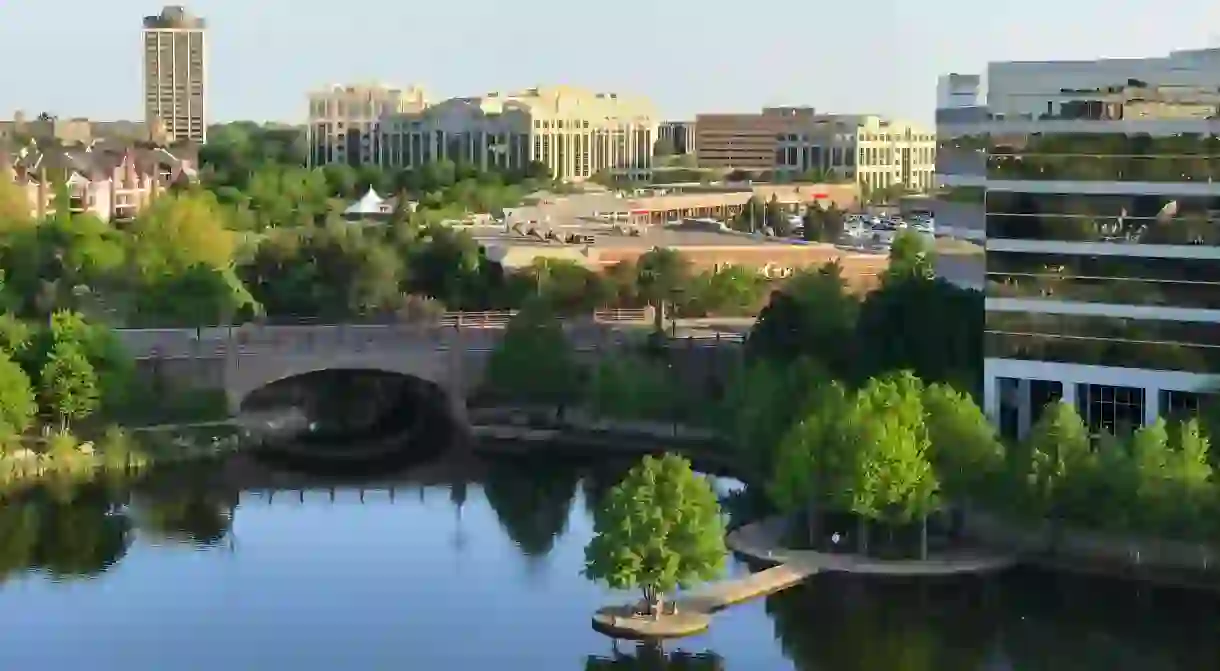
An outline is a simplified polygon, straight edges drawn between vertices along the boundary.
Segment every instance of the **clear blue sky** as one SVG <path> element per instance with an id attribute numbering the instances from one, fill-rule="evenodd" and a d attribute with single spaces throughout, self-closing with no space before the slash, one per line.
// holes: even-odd
<path id="1" fill-rule="evenodd" d="M 187 8 L 209 20 L 210 100 L 212 119 L 302 120 L 306 90 L 326 83 L 365 80 L 424 84 L 434 97 L 475 94 L 554 82 L 651 96 L 667 118 L 685 118 L 699 111 L 745 111 L 771 104 L 808 104 L 830 112 L 873 112 L 931 120 L 936 76 L 949 71 L 980 72 L 988 60 L 1035 60 L 1160 55 L 1172 49 L 1220 46 L 1220 4 L 1214 0 L 879 0 L 856 2 L 673 0 L 618 0 L 608 3 L 543 0 L 454 0 L 447 2 L 408 2 L 388 0 L 193 0 Z M 133 0 L 0 0 L 0 118 L 17 110 L 106 119 L 141 117 L 141 18 L 159 12 L 161 3 Z"/>

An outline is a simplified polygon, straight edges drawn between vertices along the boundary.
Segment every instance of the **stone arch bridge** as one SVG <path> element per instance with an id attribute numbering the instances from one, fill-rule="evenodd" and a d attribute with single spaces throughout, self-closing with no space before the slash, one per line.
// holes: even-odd
<path id="1" fill-rule="evenodd" d="M 237 414 L 250 394 L 277 381 L 326 370 L 368 370 L 400 374 L 428 382 L 443 392 L 454 419 L 465 422 L 467 396 L 482 382 L 486 361 L 502 334 L 506 319 L 472 324 L 448 323 L 428 326 L 395 324 L 343 325 L 248 326 L 220 329 L 171 329 L 122 331 L 121 335 L 145 371 L 157 378 L 196 388 L 223 389 L 231 414 Z M 644 321 L 584 319 L 566 322 L 563 327 L 580 355 L 593 358 L 639 340 L 648 332 Z M 686 348 L 703 349 L 742 342 L 739 333 L 706 332 L 679 339 Z"/>

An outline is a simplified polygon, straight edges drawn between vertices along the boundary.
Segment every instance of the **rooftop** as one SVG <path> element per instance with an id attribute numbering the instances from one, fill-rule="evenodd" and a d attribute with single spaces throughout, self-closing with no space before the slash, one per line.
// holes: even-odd
<path id="1" fill-rule="evenodd" d="M 183 6 L 165 6 L 159 15 L 145 16 L 143 21 L 144 29 L 206 29 L 206 21 L 189 13 Z"/>

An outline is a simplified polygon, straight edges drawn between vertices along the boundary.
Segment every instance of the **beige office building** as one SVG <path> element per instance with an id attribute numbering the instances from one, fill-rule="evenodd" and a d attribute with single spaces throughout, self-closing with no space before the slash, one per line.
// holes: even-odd
<path id="1" fill-rule="evenodd" d="M 359 165 L 377 162 L 380 154 L 380 136 L 378 129 L 380 119 L 397 115 L 418 113 L 428 106 L 427 97 L 423 89 L 415 86 L 403 88 L 374 84 L 336 85 L 308 93 L 309 107 L 307 129 L 310 166 L 317 166 L 336 163 Z"/>
<path id="2" fill-rule="evenodd" d="M 454 98 L 414 112 L 383 117 L 380 124 L 379 163 L 393 167 L 412 167 L 442 159 L 472 163 L 482 168 L 523 169 L 533 161 L 546 165 L 556 179 L 580 182 L 606 170 L 635 179 L 646 179 L 651 175 L 653 146 L 657 137 L 658 115 L 648 100 L 611 93 L 598 93 L 565 86 L 536 88 L 510 93 L 493 92 L 480 97 Z"/>
<path id="3" fill-rule="evenodd" d="M 772 107 L 753 114 L 706 114 L 698 116 L 695 123 L 695 154 L 700 167 L 772 173 L 776 179 L 793 179 L 809 173 L 821 173 L 824 177 L 855 181 L 864 192 L 901 185 L 918 192 L 930 191 L 934 181 L 936 141 L 935 133 L 916 124 L 869 115 L 820 114 L 810 107 Z"/>
<path id="4" fill-rule="evenodd" d="M 203 143 L 206 139 L 207 114 L 206 103 L 206 25 L 203 19 L 192 16 L 182 6 L 166 6 L 159 15 L 145 17 L 143 22 L 145 121 L 147 128 L 155 127 L 159 122 L 172 141 Z"/>

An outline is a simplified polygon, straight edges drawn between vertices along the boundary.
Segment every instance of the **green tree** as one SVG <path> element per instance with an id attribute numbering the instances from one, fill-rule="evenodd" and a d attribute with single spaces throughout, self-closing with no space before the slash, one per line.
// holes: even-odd
<path id="1" fill-rule="evenodd" d="M 28 324 L 20 320 L 11 313 L 1 313 L 0 318 L 0 352 L 11 358 L 19 356 L 29 344 L 31 339 L 31 330 Z"/>
<path id="2" fill-rule="evenodd" d="M 1174 483 L 1172 497 L 1179 515 L 1179 528 L 1193 533 L 1196 537 L 1206 529 L 1209 511 L 1214 510 L 1216 495 L 1215 474 L 1209 453 L 1210 445 L 1197 420 L 1192 418 L 1179 424 L 1171 439 L 1172 448 L 1167 470 L 1170 481 Z"/>
<path id="3" fill-rule="evenodd" d="M 848 293 L 840 265 L 832 262 L 814 271 L 803 271 L 791 278 L 783 289 L 773 293 L 770 302 L 761 312 L 746 341 L 747 358 L 785 361 L 804 356 L 817 360 L 838 377 L 846 377 L 853 368 L 855 335 L 859 303 L 854 295 Z"/>
<path id="4" fill-rule="evenodd" d="M 1028 486 L 1028 511 L 1058 522 L 1074 471 L 1087 464 L 1090 453 L 1090 443 L 1087 429 L 1073 405 L 1062 402 L 1052 402 L 1047 405 L 1025 441 L 1017 467 L 1021 478 Z"/>
<path id="5" fill-rule="evenodd" d="M 753 269 L 738 265 L 728 265 L 712 271 L 703 272 L 691 279 L 688 298 L 680 307 L 681 315 L 691 317 L 722 316 L 744 316 L 753 314 L 762 301 L 768 282 Z"/>
<path id="6" fill-rule="evenodd" d="M 629 356 L 621 358 L 606 358 L 597 364 L 590 378 L 591 388 L 588 394 L 590 402 L 597 413 L 602 416 L 624 419 L 673 420 L 679 393 L 662 364 L 650 359 Z"/>
<path id="7" fill-rule="evenodd" d="M 808 206 L 802 216 L 802 236 L 804 240 L 814 242 L 835 242 L 835 239 L 828 239 L 825 224 L 826 212 L 819 204 L 813 203 Z"/>
<path id="8" fill-rule="evenodd" d="M 17 230 L 28 229 L 35 224 L 30 201 L 23 187 L 8 179 L 0 179 L 0 234 L 5 234 Z"/>
<path id="9" fill-rule="evenodd" d="M 62 430 L 66 431 L 71 421 L 84 419 L 98 409 L 99 401 L 97 372 L 81 350 L 63 342 L 53 348 L 40 376 L 40 395 L 43 405 L 57 420 Z"/>
<path id="10" fill-rule="evenodd" d="M 744 204 L 740 213 L 729 222 L 732 228 L 739 231 L 753 233 L 760 231 L 767 223 L 768 206 L 757 196 L 753 196 Z"/>
<path id="11" fill-rule="evenodd" d="M 538 296 L 554 313 L 565 316 L 578 315 L 585 316 L 609 302 L 612 289 L 600 274 L 574 261 L 559 259 L 538 258 L 522 272 L 523 280 L 532 280 Z"/>
<path id="12" fill-rule="evenodd" d="M 491 390 L 501 395 L 529 403 L 538 403 L 555 406 L 561 413 L 579 388 L 581 372 L 571 347 L 557 318 L 542 306 L 531 305 L 516 315 L 509 323 L 502 338 L 491 354 L 487 364 L 486 381 Z"/>
<path id="13" fill-rule="evenodd" d="M 857 361 L 860 378 L 908 368 L 926 382 L 948 382 L 960 389 L 977 392 L 982 375 L 982 333 L 984 328 L 983 292 L 960 288 L 940 278 L 930 278 L 919 269 L 922 260 L 904 256 L 903 247 L 896 251 L 900 256 L 886 273 L 880 288 L 869 293 L 860 308 L 854 340 L 861 355 Z M 909 271 L 896 270 L 905 266 Z"/>
<path id="14" fill-rule="evenodd" d="M 687 459 L 668 454 L 660 458 L 645 457 L 609 495 L 594 517 L 594 536 L 586 548 L 585 575 L 617 589 L 640 588 L 654 618 L 663 614 L 665 594 L 679 588 L 715 578 L 722 570 L 727 554 L 724 525 L 715 491 L 707 479 L 694 473 Z"/>
<path id="15" fill-rule="evenodd" d="M 6 354 L 0 354 L 0 437 L 8 437 L 24 433 L 31 425 L 37 412 L 37 404 L 28 376 L 23 369 Z"/>
<path id="16" fill-rule="evenodd" d="M 862 520 L 879 519 L 891 524 L 905 524 L 917 519 L 925 522 L 920 556 L 927 557 L 926 517 L 938 507 L 940 486 L 930 460 L 930 444 L 922 402 L 923 384 L 908 372 L 872 380 L 859 391 L 854 411 L 849 417 L 849 435 L 858 448 L 852 480 L 847 489 L 851 494 L 853 510 Z M 862 523 L 861 532 L 862 548 L 866 549 L 866 527 Z"/>
<path id="17" fill-rule="evenodd" d="M 638 277 L 637 284 L 641 297 L 655 309 L 655 330 L 661 330 L 667 307 L 679 298 L 680 294 L 688 287 L 690 276 L 690 264 L 677 250 L 658 247 L 641 255 L 636 262 Z"/>
<path id="18" fill-rule="evenodd" d="M 933 277 L 935 273 L 934 254 L 926 237 L 917 232 L 908 229 L 900 231 L 895 237 L 890 249 L 888 266 L 883 278 L 886 282 L 906 279 L 912 276 L 925 279 Z"/>
<path id="19" fill-rule="evenodd" d="M 722 433 L 727 437 L 743 467 L 761 482 L 765 482 L 775 470 L 775 448 L 794 425 L 808 414 L 812 402 L 811 398 L 818 386 L 817 381 L 827 378 L 825 369 L 807 358 L 786 362 L 765 360 L 750 362 L 728 386 L 728 392 L 720 407 L 719 419 Z"/>
<path id="20" fill-rule="evenodd" d="M 819 515 L 826 506 L 842 506 L 841 496 L 851 475 L 855 446 L 844 441 L 843 421 L 851 409 L 845 389 L 837 381 L 821 380 L 815 382 L 805 415 L 784 436 L 777 446 L 773 469 L 767 488 L 770 498 L 780 510 L 790 513 L 804 513 L 808 540 L 812 546 L 817 540 Z"/>
<path id="21" fill-rule="evenodd" d="M 987 499 L 993 494 L 997 479 L 1003 470 L 1005 453 L 994 426 L 970 397 L 944 384 L 933 384 L 926 387 L 922 397 L 930 443 L 930 459 L 943 482 L 946 493 L 958 500 Z"/>
<path id="22" fill-rule="evenodd" d="M 87 322 L 82 314 L 68 311 L 58 311 L 51 315 L 50 325 L 37 331 L 27 347 L 23 349 L 17 360 L 21 363 L 37 387 L 41 388 L 41 374 L 56 348 L 77 350 L 83 354 L 95 373 L 99 396 L 107 413 L 125 410 L 133 397 L 132 393 L 140 388 L 133 383 L 135 372 L 135 362 L 114 331 L 103 325 Z"/>
<path id="23" fill-rule="evenodd" d="M 791 235 L 792 227 L 789 221 L 788 215 L 779 201 L 777 195 L 773 194 L 770 200 L 767 202 L 764 213 L 764 217 L 766 226 L 775 236 L 784 237 Z"/>
<path id="24" fill-rule="evenodd" d="M 236 245 L 235 237 L 226 227 L 226 216 L 220 205 L 209 195 L 188 195 L 168 195 L 154 199 L 131 224 L 129 240 L 131 244 L 130 258 L 136 268 L 139 277 L 146 281 L 153 281 L 162 276 L 183 272 L 196 264 L 218 269 L 232 267 Z"/>
<path id="25" fill-rule="evenodd" d="M 138 315 L 143 319 L 155 319 L 152 325 L 194 327 L 232 324 L 235 317 L 244 313 L 251 314 L 257 313 L 258 309 L 251 295 L 230 269 L 218 269 L 198 264 L 178 273 L 158 278 L 138 295 Z"/>

